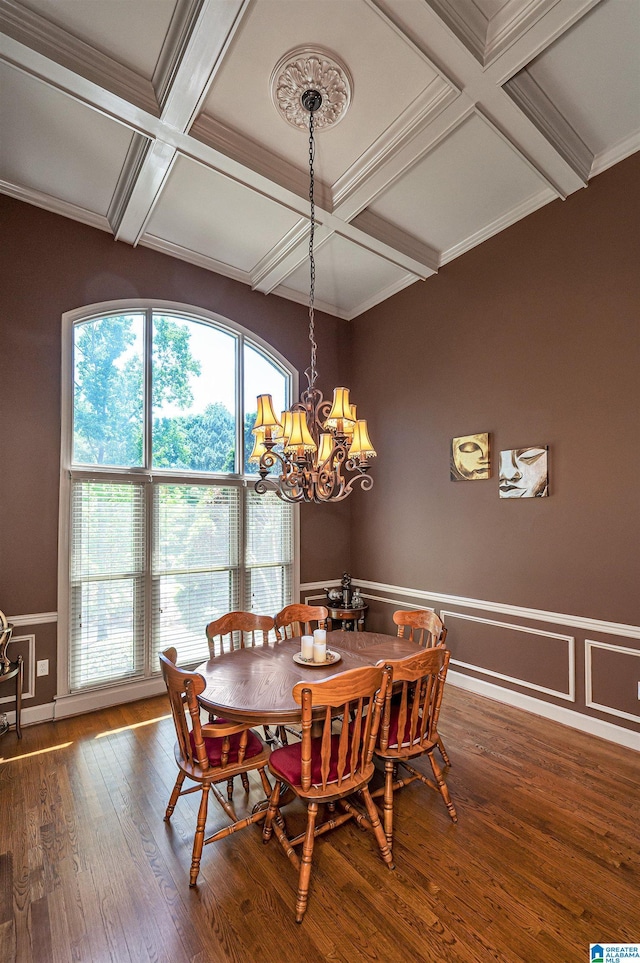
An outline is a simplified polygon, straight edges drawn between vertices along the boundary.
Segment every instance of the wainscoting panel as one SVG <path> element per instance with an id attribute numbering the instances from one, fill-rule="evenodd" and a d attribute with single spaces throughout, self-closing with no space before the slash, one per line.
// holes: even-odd
<path id="1" fill-rule="evenodd" d="M 635 649 L 607 642 L 585 639 L 585 700 L 587 706 L 626 719 L 640 723 L 640 650 Z"/>
<path id="2" fill-rule="evenodd" d="M 524 607 L 365 580 L 354 576 L 351 583 L 359 588 L 367 605 L 366 630 L 397 634 L 392 618 L 394 610 L 422 608 L 434 610 L 442 617 L 448 629 L 447 644 L 452 651 L 450 683 L 530 711 L 640 751 L 640 626 Z M 322 604 L 326 598 L 322 588 L 340 585 L 341 574 L 333 579 L 300 585 L 300 599 L 310 604 Z"/>
<path id="3" fill-rule="evenodd" d="M 35 634 L 17 635 L 13 634 L 8 647 L 7 656 L 11 661 L 15 661 L 19 655 L 23 655 L 24 665 L 23 688 L 22 701 L 35 697 L 35 675 L 36 669 L 35 646 Z M 0 705 L 10 703 L 13 708 L 15 701 L 15 690 L 14 679 L 0 685 Z"/>
<path id="4" fill-rule="evenodd" d="M 440 615 L 449 630 L 447 642 L 452 652 L 452 665 L 477 671 L 489 677 L 518 684 L 526 688 L 569 701 L 575 701 L 575 640 L 573 636 L 555 633 L 542 629 L 465 614 L 441 610 Z"/>

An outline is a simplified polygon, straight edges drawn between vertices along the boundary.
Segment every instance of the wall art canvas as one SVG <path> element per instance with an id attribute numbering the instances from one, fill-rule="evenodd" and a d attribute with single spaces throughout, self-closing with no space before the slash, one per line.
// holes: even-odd
<path id="1" fill-rule="evenodd" d="M 499 492 L 500 498 L 515 498 L 544 497 L 548 496 L 548 446 L 506 450 L 500 451 L 499 468 Z"/>
<path id="2" fill-rule="evenodd" d="M 452 481 L 489 479 L 490 475 L 489 433 L 479 433 L 453 438 L 451 442 L 450 465 L 450 477 Z"/>

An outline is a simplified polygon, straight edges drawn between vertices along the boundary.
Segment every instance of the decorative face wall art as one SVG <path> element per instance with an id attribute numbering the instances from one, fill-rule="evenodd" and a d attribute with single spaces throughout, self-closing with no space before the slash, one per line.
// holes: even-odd
<path id="1" fill-rule="evenodd" d="M 548 447 L 530 447 L 528 448 L 505 450 L 500 452 L 499 469 L 499 492 L 500 498 L 548 497 Z"/>
<path id="2" fill-rule="evenodd" d="M 488 479 L 490 475 L 489 433 L 481 433 L 453 438 L 451 444 L 450 471 L 451 481 Z"/>

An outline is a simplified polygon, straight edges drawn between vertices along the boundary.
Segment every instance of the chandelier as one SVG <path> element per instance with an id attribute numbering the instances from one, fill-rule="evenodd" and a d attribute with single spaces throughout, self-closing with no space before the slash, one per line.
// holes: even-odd
<path id="1" fill-rule="evenodd" d="M 350 98 L 350 85 L 346 69 L 326 54 L 312 54 L 305 48 L 287 55 L 273 72 L 272 87 L 277 106 L 288 121 L 299 128 L 308 123 L 309 137 L 309 190 L 310 212 L 309 256 L 310 286 L 308 306 L 311 362 L 305 373 L 309 387 L 301 392 L 300 399 L 278 417 L 274 411 L 272 396 L 266 393 L 257 397 L 257 415 L 253 429 L 254 445 L 249 461 L 258 465 L 259 478 L 254 488 L 260 495 L 272 490 L 283 500 L 293 502 L 338 502 L 348 497 L 356 485 L 365 491 L 372 487 L 373 479 L 369 474 L 369 460 L 377 455 L 369 438 L 366 420 L 357 417 L 355 404 L 351 404 L 348 387 L 335 387 L 332 402 L 325 401 L 322 392 L 316 387 L 317 375 L 314 307 L 315 279 L 314 128 L 327 126 L 341 118 Z"/>

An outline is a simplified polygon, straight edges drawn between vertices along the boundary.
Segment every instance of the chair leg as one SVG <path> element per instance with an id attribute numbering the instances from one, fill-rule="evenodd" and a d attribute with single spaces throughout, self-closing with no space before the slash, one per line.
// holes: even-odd
<path id="1" fill-rule="evenodd" d="M 390 848 L 393 844 L 393 787 L 397 766 L 394 761 L 389 759 L 385 761 L 385 775 L 384 798 L 383 808 L 384 828 L 385 835 Z"/>
<path id="2" fill-rule="evenodd" d="M 193 848 L 192 862 L 190 872 L 190 887 L 195 887 L 199 872 L 201 856 L 203 847 L 208 803 L 208 797 L 210 786 L 205 783 L 202 786 L 202 795 L 198 815 Z"/>
<path id="3" fill-rule="evenodd" d="M 312 860 L 315 837 L 315 824 L 318 811 L 318 803 L 313 801 L 308 803 L 307 827 L 303 844 L 296 904 L 296 922 L 301 923 L 307 907 Z"/>
<path id="4" fill-rule="evenodd" d="M 264 767 L 259 769 L 259 774 L 266 797 L 270 799 L 272 788 L 268 778 L 265 771 Z"/>
<path id="5" fill-rule="evenodd" d="M 390 870 L 395 869 L 391 849 L 387 841 L 379 816 L 378 811 L 371 797 L 368 786 L 362 787 L 362 796 L 368 813 L 372 828 L 379 846 L 381 855 Z"/>
<path id="6" fill-rule="evenodd" d="M 176 803 L 186 776 L 184 772 L 179 772 L 176 782 L 172 791 L 170 799 L 164 817 L 165 821 L 169 821 L 174 811 Z"/>
<path id="7" fill-rule="evenodd" d="M 444 765 L 451 767 L 451 763 L 447 753 L 445 749 L 444 744 L 440 736 L 438 734 L 437 738 L 437 742 L 438 748 L 442 757 Z"/>
<path id="8" fill-rule="evenodd" d="M 442 776 L 442 773 L 434 757 L 434 752 L 427 752 L 429 758 L 436 782 L 441 795 L 449 812 L 451 818 L 454 823 L 458 821 L 455 807 L 451 800 L 447 786 Z"/>
<path id="9" fill-rule="evenodd" d="M 248 793 L 250 789 L 249 781 L 247 773 L 243 772 L 241 775 L 241 781 L 245 792 Z"/>
<path id="10" fill-rule="evenodd" d="M 263 827 L 263 842 L 267 843 L 271 838 L 273 830 L 273 822 L 276 816 L 280 797 L 281 783 L 277 778 L 270 795 L 269 804 Z"/>
<path id="11" fill-rule="evenodd" d="M 233 798 L 233 783 L 234 781 L 232 777 L 227 780 L 227 797 L 230 802 Z"/>

